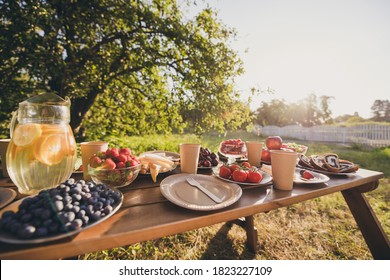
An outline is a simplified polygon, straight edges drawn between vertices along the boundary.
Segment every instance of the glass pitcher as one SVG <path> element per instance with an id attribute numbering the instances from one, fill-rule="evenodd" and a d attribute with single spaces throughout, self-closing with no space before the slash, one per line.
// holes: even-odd
<path id="1" fill-rule="evenodd" d="M 58 186 L 61 183 L 69 178 L 73 171 L 77 155 L 77 151 L 76 144 L 73 133 L 69 124 L 70 118 L 70 102 L 68 98 L 64 99 L 52 93 L 46 93 L 31 98 L 20 103 L 17 112 L 13 116 L 10 127 L 11 140 L 7 150 L 6 158 L 7 162 L 7 168 L 10 177 L 17 187 L 19 192 L 23 194 L 34 194 L 43 189 L 47 189 Z"/>

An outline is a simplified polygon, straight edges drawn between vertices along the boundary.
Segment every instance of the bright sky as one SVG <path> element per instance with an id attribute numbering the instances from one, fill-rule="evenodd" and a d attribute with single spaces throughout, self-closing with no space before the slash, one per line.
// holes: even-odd
<path id="1" fill-rule="evenodd" d="M 237 80 L 238 87 L 245 95 L 251 87 L 259 87 L 264 90 L 271 88 L 276 92 L 272 96 L 260 95 L 252 105 L 252 109 L 258 108 L 261 101 L 267 101 L 273 98 L 284 99 L 288 102 L 297 102 L 310 94 L 334 96 L 330 106 L 334 116 L 357 113 L 366 118 L 371 116 L 370 108 L 376 99 L 390 99 L 390 1 L 384 0 L 324 0 L 320 1 L 300 0 L 207 0 L 208 3 L 219 11 L 219 18 L 228 26 L 236 29 L 238 33 L 237 41 L 231 44 L 232 48 L 238 51 L 244 63 L 245 74 Z"/>

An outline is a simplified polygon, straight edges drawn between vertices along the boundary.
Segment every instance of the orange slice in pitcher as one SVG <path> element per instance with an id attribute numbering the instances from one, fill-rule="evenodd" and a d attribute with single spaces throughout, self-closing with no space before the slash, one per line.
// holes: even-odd
<path id="1" fill-rule="evenodd" d="M 42 134 L 42 130 L 39 124 L 21 124 L 16 127 L 16 128 L 12 136 L 12 140 L 15 145 L 19 147 L 24 147 L 30 145 L 36 141 Z"/>
<path id="2" fill-rule="evenodd" d="M 51 166 L 60 163 L 63 159 L 65 155 L 66 157 L 67 151 L 65 144 L 65 139 L 64 135 L 53 134 L 55 135 L 50 135 L 44 136 L 40 139 L 40 143 L 37 144 L 34 150 L 34 154 L 37 160 L 43 164 Z"/>

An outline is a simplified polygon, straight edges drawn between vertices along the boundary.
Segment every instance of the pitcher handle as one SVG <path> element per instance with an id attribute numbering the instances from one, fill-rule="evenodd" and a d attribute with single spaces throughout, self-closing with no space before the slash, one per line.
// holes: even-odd
<path id="1" fill-rule="evenodd" d="M 15 124 L 17 119 L 17 115 L 18 111 L 13 111 L 12 114 L 12 118 L 10 124 L 10 138 L 12 138 L 13 132 L 15 128 Z"/>

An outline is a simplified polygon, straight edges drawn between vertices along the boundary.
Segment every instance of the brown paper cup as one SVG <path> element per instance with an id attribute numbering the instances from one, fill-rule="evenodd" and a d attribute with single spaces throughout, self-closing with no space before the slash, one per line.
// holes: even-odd
<path id="1" fill-rule="evenodd" d="M 284 190 L 288 191 L 293 189 L 293 183 L 298 154 L 294 152 L 283 151 L 279 150 L 271 150 L 270 153 L 271 153 L 272 171 L 273 183 L 275 188 L 280 190 Z"/>
<path id="2" fill-rule="evenodd" d="M 2 171 L 2 176 L 5 177 L 9 177 L 8 171 L 7 170 L 6 159 L 6 155 L 7 149 L 11 139 L 0 139 L 0 152 Z"/>
<path id="3" fill-rule="evenodd" d="M 83 172 L 83 176 L 84 180 L 91 180 L 91 178 L 89 174 L 88 173 L 88 165 L 91 157 L 98 152 L 103 152 L 107 150 L 108 148 L 108 144 L 107 142 L 99 141 L 92 141 L 90 142 L 83 142 L 80 144 L 81 150 L 82 160 Z"/>
<path id="4" fill-rule="evenodd" d="M 201 145 L 199 144 L 190 144 L 186 143 L 184 144 L 180 144 L 180 158 L 181 172 L 184 173 L 196 174 L 197 172 L 199 156 L 200 149 Z"/>
<path id="5" fill-rule="evenodd" d="M 248 161 L 252 166 L 256 166 L 257 167 L 260 165 L 262 152 L 262 148 L 263 144 L 262 142 L 252 141 L 247 141 L 246 143 L 247 151 L 247 155 Z"/>

